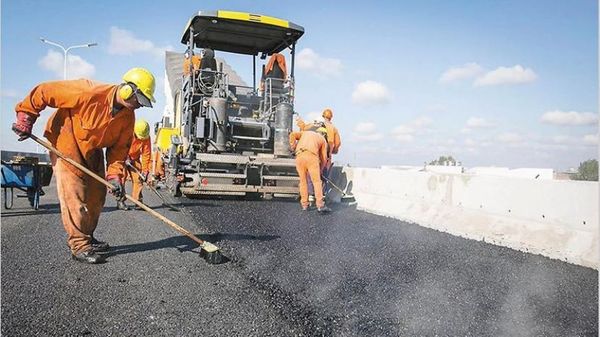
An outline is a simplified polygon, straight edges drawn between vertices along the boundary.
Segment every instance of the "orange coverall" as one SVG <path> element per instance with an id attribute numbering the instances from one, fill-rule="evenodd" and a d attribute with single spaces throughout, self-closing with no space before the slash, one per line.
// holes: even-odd
<path id="1" fill-rule="evenodd" d="M 283 73 L 283 79 L 285 80 L 287 77 L 287 70 L 286 63 L 284 55 L 277 53 L 273 53 L 270 57 L 265 67 L 263 77 L 271 71 L 276 63 L 278 64 Z M 262 78 L 260 84 L 260 91 L 264 90 L 264 78 Z"/>
<path id="2" fill-rule="evenodd" d="M 194 72 L 199 71 L 201 66 L 201 57 L 197 55 L 193 55 L 191 58 L 192 67 Z M 183 74 L 185 75 L 189 75 L 190 73 L 190 58 L 184 58 L 183 69 Z"/>
<path id="3" fill-rule="evenodd" d="M 156 178 L 160 180 L 164 178 L 165 176 L 164 163 L 162 158 L 162 154 L 161 150 L 157 147 L 153 153 L 153 160 L 154 166 L 153 173 Z"/>
<path id="4" fill-rule="evenodd" d="M 337 154 L 341 145 L 341 140 L 338 129 L 329 121 L 325 121 L 324 123 L 327 130 L 327 141 L 329 145 L 329 155 L 328 160 L 331 161 L 332 154 Z M 314 125 L 305 123 L 302 119 L 298 119 L 297 124 L 301 131 L 309 129 L 309 128 Z"/>
<path id="5" fill-rule="evenodd" d="M 133 139 L 128 155 L 136 169 L 144 174 L 149 174 L 152 165 L 151 156 L 151 145 L 150 136 L 146 139 L 138 139 L 134 134 Z M 132 197 L 137 200 L 142 201 L 143 199 L 142 193 L 143 183 L 140 181 L 141 177 L 134 169 L 126 168 L 128 174 L 132 182 Z"/>
<path id="6" fill-rule="evenodd" d="M 135 117 L 132 110 L 123 108 L 113 113 L 113 104 L 118 85 L 100 84 L 83 79 L 77 80 L 46 82 L 38 85 L 15 107 L 15 111 L 27 113 L 36 117 L 47 107 L 57 108 L 47 122 L 44 135 L 60 152 L 104 178 L 105 172 L 103 148 L 106 148 L 106 175 L 115 175 L 122 179 L 125 159 L 131 142 Z M 90 250 L 91 240 L 105 201 L 107 188 L 75 167 L 51 154 L 51 159 L 57 182 L 58 197 L 60 202 L 62 221 L 68 236 L 68 244 L 73 254 Z"/>
<path id="7" fill-rule="evenodd" d="M 315 188 L 315 201 L 318 208 L 321 208 L 325 206 L 321 177 L 322 170 L 327 162 L 327 143 L 324 137 L 313 131 L 305 131 L 301 132 L 292 132 L 289 137 L 290 147 L 296 152 L 296 167 L 299 177 L 299 187 L 302 207 L 307 208 L 309 204 L 308 197 L 308 189 L 307 172 Z"/>

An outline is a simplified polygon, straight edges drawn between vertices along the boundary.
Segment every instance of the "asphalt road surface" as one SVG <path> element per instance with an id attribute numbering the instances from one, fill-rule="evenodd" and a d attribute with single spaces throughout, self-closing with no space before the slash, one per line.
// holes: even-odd
<path id="1" fill-rule="evenodd" d="M 355 210 L 351 205 L 338 205 L 330 215 L 322 216 L 313 211 L 301 212 L 298 203 L 289 201 L 195 200 L 180 199 L 184 212 L 173 212 L 162 206 L 155 196 L 145 193 L 148 204 L 199 236 L 219 246 L 229 260 L 222 265 L 208 265 L 193 242 L 142 211 L 118 211 L 110 195 L 95 236 L 113 245 L 106 264 L 86 265 L 70 260 L 62 227 L 55 189 L 49 186 L 38 211 L 31 210 L 25 199 L 16 199 L 13 210 L 2 210 L 1 221 L 1 331 L 4 336 L 596 336 L 598 332 L 598 273 L 594 270 L 479 242 L 463 239 L 415 225 Z"/>

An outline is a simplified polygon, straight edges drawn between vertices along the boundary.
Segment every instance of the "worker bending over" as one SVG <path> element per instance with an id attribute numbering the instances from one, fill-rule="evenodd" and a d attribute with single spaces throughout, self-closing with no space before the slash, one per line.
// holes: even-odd
<path id="1" fill-rule="evenodd" d="M 139 120 L 135 122 L 134 129 L 133 140 L 129 150 L 128 156 L 126 162 L 126 175 L 132 180 L 132 197 L 136 200 L 143 202 L 142 188 L 144 182 L 149 182 L 153 179 L 150 175 L 150 171 L 152 164 L 152 160 L 150 132 L 149 124 L 144 120 Z M 118 208 L 128 210 L 129 208 L 124 204 L 124 200 L 119 202 Z M 134 209 L 141 209 L 137 204 Z"/>
<path id="2" fill-rule="evenodd" d="M 300 202 L 303 210 L 308 210 L 309 203 L 308 198 L 308 187 L 307 174 L 315 187 L 315 193 L 317 209 L 321 214 L 332 211 L 325 205 L 321 180 L 321 174 L 323 167 L 327 162 L 327 142 L 325 138 L 327 133 L 326 129 L 321 127 L 314 131 L 310 130 L 290 133 L 289 140 L 291 149 L 296 153 L 296 167 L 299 177 Z"/>
<path id="3" fill-rule="evenodd" d="M 116 85 L 96 83 L 86 79 L 46 82 L 38 85 L 15 107 L 16 121 L 12 128 L 21 141 L 29 137 L 36 119 L 46 107 L 56 108 L 46 124 L 44 135 L 61 153 L 97 174 L 105 177 L 113 187 L 110 192 L 120 200 L 124 197 L 123 181 L 124 163 L 132 140 L 135 117 L 134 111 L 143 106 L 151 107 L 154 100 L 155 78 L 148 70 L 141 68 L 133 68 L 123 75 L 123 83 Z M 57 191 L 60 204 L 62 220 L 73 259 L 85 263 L 101 263 L 105 258 L 97 252 L 107 251 L 109 247 L 107 243 L 96 240 L 93 235 L 105 202 L 107 187 L 51 153 L 51 159 L 57 182 Z M 102 149 L 106 149 L 106 168 L 104 154 Z"/>
<path id="4" fill-rule="evenodd" d="M 322 111 L 323 122 L 322 122 L 327 131 L 328 153 L 327 163 L 323 167 L 322 177 L 329 178 L 333 164 L 332 157 L 335 154 L 337 154 L 341 146 L 341 138 L 338 130 L 332 122 L 333 114 L 332 110 L 329 108 L 327 108 Z M 304 122 L 300 117 L 296 120 L 298 127 L 302 130 L 307 130 L 315 126 L 315 123 L 308 124 Z M 324 192 L 326 189 L 327 181 L 325 180 L 323 183 Z M 312 188 L 309 188 L 310 192 L 312 192 Z"/>

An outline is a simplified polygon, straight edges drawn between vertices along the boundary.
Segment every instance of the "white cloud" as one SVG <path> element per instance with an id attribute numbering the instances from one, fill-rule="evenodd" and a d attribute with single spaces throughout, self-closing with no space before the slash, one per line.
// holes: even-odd
<path id="1" fill-rule="evenodd" d="M 598 135 L 596 134 L 588 134 L 583 137 L 583 143 L 587 145 L 598 145 L 599 141 Z"/>
<path id="2" fill-rule="evenodd" d="M 438 103 L 436 104 L 432 104 L 425 107 L 425 111 L 433 113 L 440 113 L 447 112 L 448 110 L 448 108 L 443 104 Z"/>
<path id="3" fill-rule="evenodd" d="M 581 112 L 571 111 L 565 112 L 556 110 L 554 111 L 549 111 L 544 113 L 540 119 L 542 123 L 546 123 L 551 124 L 564 126 L 567 125 L 575 126 L 580 125 L 592 125 L 598 123 L 598 115 L 594 113 L 586 112 Z"/>
<path id="4" fill-rule="evenodd" d="M 352 94 L 352 102 L 359 104 L 385 104 L 389 102 L 391 98 L 391 94 L 387 87 L 381 83 L 370 80 L 357 84 Z"/>
<path id="5" fill-rule="evenodd" d="M 471 138 L 467 138 L 466 140 L 465 138 L 464 144 L 469 147 L 473 147 L 477 146 L 477 142 L 476 142 L 472 139 Z"/>
<path id="6" fill-rule="evenodd" d="M 425 128 L 429 126 L 433 123 L 433 121 L 430 117 L 424 116 L 421 117 L 419 117 L 411 122 L 412 123 L 410 124 L 419 129 Z"/>
<path id="7" fill-rule="evenodd" d="M 312 111 L 305 114 L 303 115 L 306 117 L 302 117 L 305 122 L 320 121 L 324 120 L 323 119 L 321 116 L 321 113 L 316 111 Z"/>
<path id="8" fill-rule="evenodd" d="M 411 142 L 414 140 L 414 136 L 411 134 L 394 134 L 393 136 L 398 142 L 405 143 Z"/>
<path id="9" fill-rule="evenodd" d="M 377 131 L 377 127 L 374 123 L 370 122 L 360 122 L 355 125 L 353 129 L 353 135 L 355 140 L 362 141 L 370 142 L 377 141 L 383 139 L 383 134 Z"/>
<path id="10" fill-rule="evenodd" d="M 13 98 L 19 97 L 18 96 L 18 94 L 16 90 L 10 89 L 2 89 L 2 91 L 0 91 L 0 97 Z"/>
<path id="11" fill-rule="evenodd" d="M 472 117 L 467 120 L 466 124 L 466 128 L 470 129 L 485 128 L 489 128 L 494 127 L 494 124 L 481 117 Z"/>
<path id="12" fill-rule="evenodd" d="M 169 45 L 161 47 L 156 46 L 152 41 L 140 39 L 136 38 L 132 32 L 114 26 L 110 28 L 110 40 L 108 48 L 109 54 L 116 55 L 132 55 L 136 53 L 150 53 L 157 57 L 163 57 L 166 50 L 173 50 L 173 47 Z"/>
<path id="13" fill-rule="evenodd" d="M 459 67 L 454 67 L 450 68 L 444 72 L 441 76 L 439 80 L 440 83 L 447 83 L 476 77 L 478 75 L 483 72 L 483 68 L 476 63 L 469 63 Z"/>
<path id="14" fill-rule="evenodd" d="M 536 81 L 537 76 L 533 70 L 529 68 L 524 68 L 520 65 L 516 65 L 512 67 L 500 67 L 492 71 L 487 72 L 482 76 L 477 78 L 474 83 L 475 86 L 487 86 L 505 84 L 511 84 L 526 83 Z"/>
<path id="15" fill-rule="evenodd" d="M 522 136 L 516 133 L 506 132 L 508 133 L 503 133 L 498 135 L 497 140 L 501 142 L 511 144 L 515 144 L 520 142 L 523 140 Z"/>
<path id="16" fill-rule="evenodd" d="M 414 128 L 404 124 L 396 127 L 392 130 L 392 134 L 396 135 L 401 134 L 411 134 L 415 133 L 416 130 Z"/>
<path id="17" fill-rule="evenodd" d="M 309 48 L 303 48 L 297 55 L 296 63 L 298 68 L 314 74 L 320 77 L 339 76 L 342 72 L 342 63 L 339 59 L 322 57 L 313 50 Z"/>
<path id="18" fill-rule="evenodd" d="M 409 142 L 413 141 L 416 135 L 422 133 L 422 131 L 428 128 L 433 122 L 431 118 L 427 116 L 421 116 L 407 123 L 396 126 L 391 132 L 393 138 L 400 142 Z"/>
<path id="19" fill-rule="evenodd" d="M 557 144 L 567 144 L 571 142 L 571 138 L 569 136 L 565 135 L 558 135 L 553 137 L 552 136 L 552 141 Z"/>
<path id="20" fill-rule="evenodd" d="M 91 78 L 95 73 L 95 66 L 81 58 L 80 56 L 69 54 L 67 61 L 67 75 L 69 79 L 86 78 Z M 53 72 L 58 77 L 62 79 L 63 78 L 64 58 L 64 54 L 50 49 L 47 54 L 37 62 L 42 69 Z"/>

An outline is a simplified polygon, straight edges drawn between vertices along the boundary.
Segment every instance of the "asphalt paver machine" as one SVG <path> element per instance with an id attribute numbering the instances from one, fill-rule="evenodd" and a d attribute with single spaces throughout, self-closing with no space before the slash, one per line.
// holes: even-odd
<path id="1" fill-rule="evenodd" d="M 161 154 L 165 169 L 166 184 L 173 195 L 249 195 L 270 197 L 279 195 L 298 195 L 298 179 L 292 154 L 289 148 L 288 138 L 293 126 L 294 102 L 294 74 L 296 43 L 304 33 L 304 28 L 289 21 L 263 15 L 219 10 L 215 11 L 200 11 L 188 21 L 180 41 L 186 47 L 184 53 L 166 52 L 166 87 L 172 98 L 172 113 L 165 115 L 156 128 L 157 135 L 155 143 Z M 226 61 L 228 56 L 246 55 L 252 62 L 252 85 L 247 85 Z M 276 53 L 283 55 L 290 70 L 284 69 L 285 76 L 266 76 L 264 63 L 257 74 L 257 64 L 265 62 Z M 199 70 L 195 69 L 194 60 L 201 56 Z M 211 53 L 215 55 L 212 68 L 210 64 Z"/>

